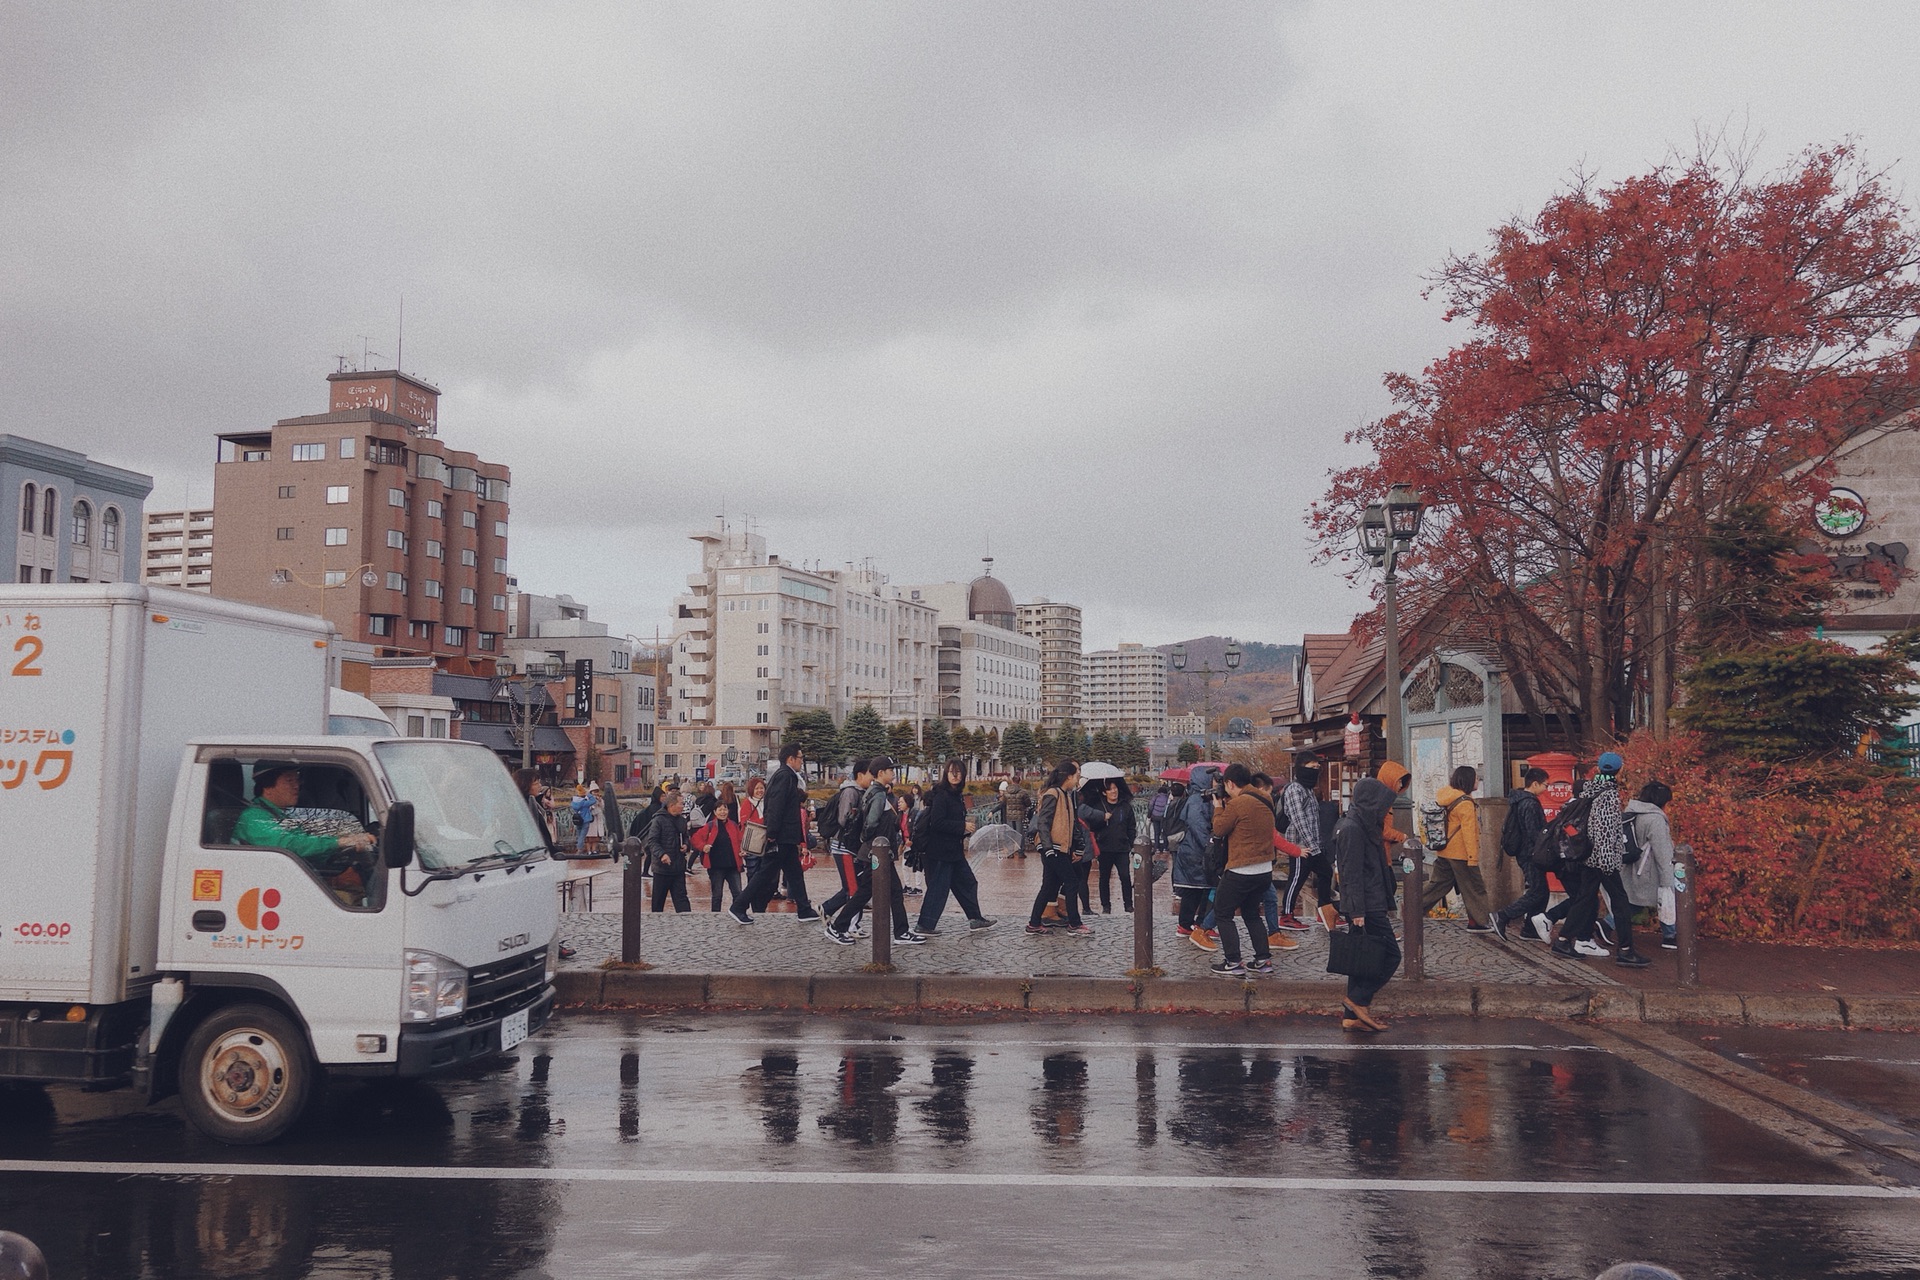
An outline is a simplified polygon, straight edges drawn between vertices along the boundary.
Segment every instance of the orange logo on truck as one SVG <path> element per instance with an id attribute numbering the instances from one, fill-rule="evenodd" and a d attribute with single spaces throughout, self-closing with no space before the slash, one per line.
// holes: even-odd
<path id="1" fill-rule="evenodd" d="M 193 873 L 192 888 L 192 900 L 197 902 L 204 901 L 219 901 L 222 896 L 222 888 L 223 872 L 219 870 L 197 870 Z"/>
<path id="2" fill-rule="evenodd" d="M 248 930 L 260 929 L 269 932 L 276 930 L 281 922 L 276 910 L 282 901 L 279 889 L 262 889 L 248 889 L 240 898 L 235 910 L 241 923 Z"/>

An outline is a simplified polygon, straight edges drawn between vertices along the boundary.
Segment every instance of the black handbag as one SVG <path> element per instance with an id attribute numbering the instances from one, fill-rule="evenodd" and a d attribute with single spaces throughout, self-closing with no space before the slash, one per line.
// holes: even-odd
<path id="1" fill-rule="evenodd" d="M 1330 934 L 1327 973 L 1362 979 L 1386 978 L 1392 971 L 1387 941 L 1383 938 L 1357 930 L 1347 929 Z"/>

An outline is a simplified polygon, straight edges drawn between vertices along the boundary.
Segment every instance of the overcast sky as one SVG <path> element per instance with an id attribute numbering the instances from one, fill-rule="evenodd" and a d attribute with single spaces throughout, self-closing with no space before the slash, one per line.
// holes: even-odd
<path id="1" fill-rule="evenodd" d="M 1480 248 L 1494 224 L 1537 208 L 1578 166 L 1617 180 L 1724 125 L 1756 142 L 1764 165 L 1850 135 L 1911 194 L 1920 141 L 1913 89 L 1920 6 L 1815 4 L 1220 4 L 354 4 L 110 5 L 0 2 L 0 427 L 156 475 L 155 505 L 210 499 L 214 434 L 323 410 L 336 355 L 393 357 L 400 297 L 406 298 L 405 368 L 442 388 L 441 436 L 514 470 L 512 566 L 525 590 L 574 593 L 617 630 L 651 635 L 695 564 L 692 528 L 751 516 L 787 559 L 872 559 L 898 583 L 972 577 L 988 544 L 1015 595 L 1081 603 L 1089 648 L 1221 632 L 1279 643 L 1344 626 L 1365 596 L 1310 559 L 1301 513 L 1345 454 L 1342 433 L 1385 411 L 1382 372 L 1417 369 L 1462 337 L 1420 292 L 1446 253 Z"/>

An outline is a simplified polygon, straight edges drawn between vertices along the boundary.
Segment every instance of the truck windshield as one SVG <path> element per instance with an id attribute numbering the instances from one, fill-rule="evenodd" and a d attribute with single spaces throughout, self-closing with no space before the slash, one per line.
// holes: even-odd
<path id="1" fill-rule="evenodd" d="M 517 860 L 546 852 L 545 840 L 505 766 L 485 747 L 442 741 L 379 742 L 373 749 L 399 800 L 411 801 L 415 808 L 416 844 L 420 866 L 427 870 L 459 869 L 492 859 Z"/>

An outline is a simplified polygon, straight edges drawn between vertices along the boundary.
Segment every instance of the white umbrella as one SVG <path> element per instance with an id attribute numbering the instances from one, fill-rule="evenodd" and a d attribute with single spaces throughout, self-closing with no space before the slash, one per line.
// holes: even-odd
<path id="1" fill-rule="evenodd" d="M 1083 765 L 1080 770 L 1080 776 L 1083 781 L 1096 781 L 1125 778 L 1124 772 L 1115 766 L 1106 762 L 1094 761 Z"/>
<path id="2" fill-rule="evenodd" d="M 1019 851 L 1022 842 L 1019 834 L 1012 826 L 1003 823 L 981 826 L 969 840 L 967 849 L 970 860 L 977 865 L 995 858 L 1003 858 Z"/>

